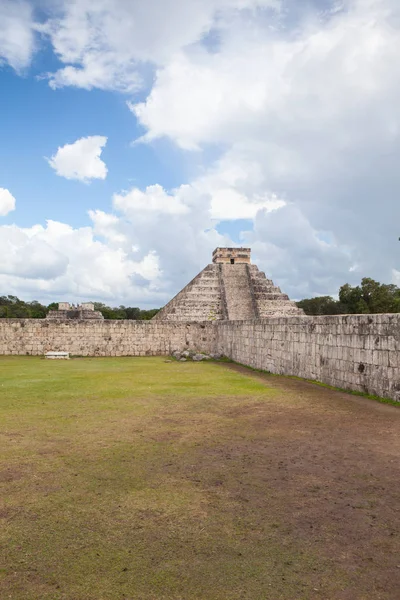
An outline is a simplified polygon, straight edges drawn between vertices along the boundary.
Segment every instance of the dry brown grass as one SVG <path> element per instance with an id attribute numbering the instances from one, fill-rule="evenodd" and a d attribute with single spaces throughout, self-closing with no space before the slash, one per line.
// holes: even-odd
<path id="1" fill-rule="evenodd" d="M 5 550 L 0 583 L 1 598 L 17 600 L 242 600 L 307 600 L 316 598 L 346 600 L 397 600 L 400 587 L 399 496 L 400 410 L 292 380 L 266 377 L 229 365 L 165 362 L 163 358 L 127 359 L 82 359 L 54 362 L 31 358 L 1 358 L 0 363 L 1 472 L 2 502 L 0 507 L 1 537 Z"/>

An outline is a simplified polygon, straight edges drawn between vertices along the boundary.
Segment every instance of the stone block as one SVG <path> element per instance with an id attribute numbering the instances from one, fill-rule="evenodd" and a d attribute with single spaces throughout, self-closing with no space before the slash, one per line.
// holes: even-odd
<path id="1" fill-rule="evenodd" d="M 64 352 L 58 351 L 59 352 L 54 351 L 50 351 L 45 354 L 45 358 L 48 359 L 69 359 L 70 357 L 68 352 Z"/>

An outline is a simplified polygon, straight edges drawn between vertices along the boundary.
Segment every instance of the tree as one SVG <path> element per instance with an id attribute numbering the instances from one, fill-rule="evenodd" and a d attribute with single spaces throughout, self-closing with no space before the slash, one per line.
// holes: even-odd
<path id="1" fill-rule="evenodd" d="M 27 303 L 28 310 L 31 318 L 45 318 L 48 311 L 48 309 L 47 308 L 36 301 L 31 301 L 33 302 Z"/>
<path id="2" fill-rule="evenodd" d="M 304 310 L 306 314 L 310 315 L 337 314 L 359 314 L 382 313 L 396 313 L 400 312 L 400 290 L 395 284 L 382 284 L 370 278 L 363 278 L 360 286 L 352 286 L 347 283 L 342 286 L 339 291 L 339 301 L 335 300 L 329 296 L 325 296 L 302 300 L 296 304 Z"/>
<path id="3" fill-rule="evenodd" d="M 122 305 L 120 307 L 112 308 L 102 303 L 94 303 L 95 309 L 101 312 L 105 319 L 111 319 L 118 320 L 122 319 L 135 320 L 150 320 L 160 309 L 142 310 L 137 307 L 126 307 Z"/>
<path id="4" fill-rule="evenodd" d="M 126 317 L 124 318 L 131 320 L 140 320 L 141 310 L 137 307 L 128 307 L 125 309 Z"/>
<path id="5" fill-rule="evenodd" d="M 48 312 L 48 308 L 36 301 L 28 302 L 24 302 L 15 296 L 9 295 L 0 297 L 0 318 L 44 318 Z"/>
<path id="6" fill-rule="evenodd" d="M 140 313 L 140 318 L 143 320 L 150 320 L 158 313 L 160 309 L 152 309 L 148 310 L 141 310 Z"/>
<path id="7" fill-rule="evenodd" d="M 396 312 L 400 301 L 400 290 L 394 284 L 381 284 L 370 278 L 364 278 L 361 283 L 362 295 L 365 302 L 368 306 L 369 312 L 373 313 Z"/>
<path id="8" fill-rule="evenodd" d="M 109 307 L 102 303 L 96 302 L 94 304 L 94 309 L 101 312 L 105 319 L 116 319 L 115 314 L 113 309 Z"/>
<path id="9" fill-rule="evenodd" d="M 352 314 L 387 313 L 399 312 L 400 308 L 400 291 L 398 287 L 392 284 L 382 284 L 370 278 L 363 278 L 361 282 L 361 286 L 353 287 L 348 284 L 346 284 L 340 288 L 339 297 L 342 302 L 348 307 L 348 312 Z"/>
<path id="10" fill-rule="evenodd" d="M 298 306 L 303 309 L 306 314 L 313 315 L 323 315 L 338 314 L 339 303 L 329 296 L 322 296 L 309 299 L 305 299 L 297 303 Z"/>

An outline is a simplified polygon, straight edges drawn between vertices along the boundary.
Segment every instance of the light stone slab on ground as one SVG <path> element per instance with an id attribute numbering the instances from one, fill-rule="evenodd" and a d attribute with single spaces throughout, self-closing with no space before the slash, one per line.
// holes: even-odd
<path id="1" fill-rule="evenodd" d="M 45 354 L 45 358 L 48 359 L 69 359 L 70 357 L 68 352 L 48 352 Z"/>

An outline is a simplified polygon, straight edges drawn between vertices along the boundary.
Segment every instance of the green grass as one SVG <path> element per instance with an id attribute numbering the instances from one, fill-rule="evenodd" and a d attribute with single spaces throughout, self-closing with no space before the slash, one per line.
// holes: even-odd
<path id="1" fill-rule="evenodd" d="M 309 599 L 316 570 L 328 593 L 344 580 L 312 546 L 301 543 L 278 517 L 282 514 L 273 488 L 258 467 L 250 468 L 252 443 L 274 439 L 278 432 L 255 428 L 257 411 L 292 403 L 281 392 L 259 381 L 212 363 L 166 363 L 164 358 L 114 358 L 53 361 L 27 357 L 0 358 L 1 543 L 5 550 L 0 573 L 0 597 L 16 600 L 134 600 Z"/>
<path id="2" fill-rule="evenodd" d="M 400 402 L 392 399 L 366 393 L 355 390 L 351 390 L 343 388 L 335 387 L 325 383 L 313 380 L 308 379 L 304 381 L 306 381 L 313 384 L 324 388 L 333 390 L 344 393 L 369 399 L 378 402 L 391 405 L 400 408 Z M 294 377 L 292 378 L 300 380 L 300 378 Z"/>
<path id="3" fill-rule="evenodd" d="M 328 389 L 365 398 L 400 408 L 400 402 L 393 399 L 370 394 L 367 393 L 334 386 L 312 379 L 305 379 L 300 377 L 288 375 L 283 376 L 275 374 L 265 370 L 251 367 L 229 359 L 225 359 L 224 362 L 235 364 L 242 366 L 251 371 L 272 377 L 276 377 L 280 378 L 285 377 L 299 381 L 304 381 Z"/>

